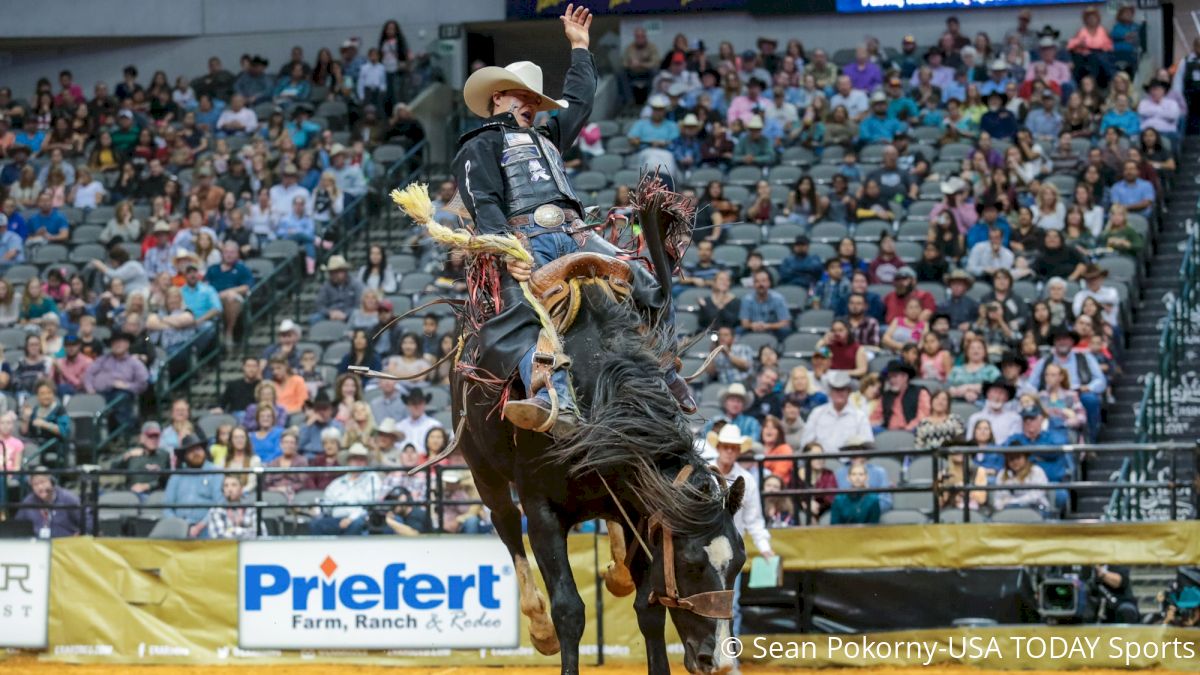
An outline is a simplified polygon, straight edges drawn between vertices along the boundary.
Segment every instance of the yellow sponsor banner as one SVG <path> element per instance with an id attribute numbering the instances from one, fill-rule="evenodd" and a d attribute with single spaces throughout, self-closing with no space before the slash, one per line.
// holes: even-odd
<path id="1" fill-rule="evenodd" d="M 786 570 L 900 568 L 955 568 L 1106 563 L 1110 564 L 1175 566 L 1200 564 L 1200 521 L 1169 522 L 1004 524 L 992 523 L 822 527 L 771 530 L 773 550 L 782 556 Z M 748 556 L 757 554 L 748 537 L 746 543 Z"/>
<path id="2" fill-rule="evenodd" d="M 117 663 L 311 663 L 314 659 L 352 663 L 398 665 L 556 665 L 559 658 L 537 655 L 528 641 L 527 624 L 522 616 L 521 645 L 515 649 L 400 651 L 250 651 L 237 648 L 237 543 L 80 538 L 54 540 L 52 548 L 49 642 L 44 658 L 66 662 Z M 859 527 L 773 530 L 773 546 L 790 570 L 852 568 L 1009 566 L 1094 563 L 1176 565 L 1200 563 L 1200 522 L 1175 523 L 899 526 L 873 527 L 868 538 Z M 993 637 L 1004 642 L 1003 659 L 989 654 L 955 660 L 991 668 L 1081 667 L 1070 660 L 1019 660 L 1011 645 L 1020 637 L 1065 637 L 1077 633 L 1100 637 L 1106 651 L 1112 638 L 1148 645 L 1175 639 L 1197 641 L 1197 633 L 1156 627 L 1052 627 L 1032 626 L 931 630 L 881 634 L 879 640 L 929 640 L 960 651 L 969 647 L 960 637 Z M 597 661 L 596 564 L 603 571 L 611 558 L 606 538 L 580 535 L 568 539 L 569 560 L 587 613 L 580 661 L 592 665 Z M 610 663 L 644 663 L 644 647 L 630 597 L 617 598 L 606 592 L 603 599 L 605 658 Z M 744 659 L 801 666 L 894 664 L 911 665 L 911 660 L 881 660 L 869 653 L 850 656 L 843 650 L 828 651 L 829 641 L 861 636 L 763 636 L 778 643 L 809 641 L 824 660 L 797 661 L 784 655 L 754 658 L 752 637 L 746 637 Z M 1183 668 L 1187 661 L 1162 656 L 1138 656 L 1137 665 Z M 673 660 L 679 661 L 682 651 L 669 621 L 666 638 Z M 1086 664 L 1097 667 L 1122 667 L 1106 657 Z"/>

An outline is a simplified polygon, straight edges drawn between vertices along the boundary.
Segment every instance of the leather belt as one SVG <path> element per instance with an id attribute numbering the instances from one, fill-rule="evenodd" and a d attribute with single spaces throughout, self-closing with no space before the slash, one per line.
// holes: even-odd
<path id="1" fill-rule="evenodd" d="M 549 204 L 540 206 L 532 213 L 515 216 L 508 219 L 509 224 L 518 227 L 526 226 L 532 224 L 553 231 L 557 230 L 565 223 L 572 223 L 581 219 L 580 215 L 572 209 L 559 207 L 555 205 Z"/>

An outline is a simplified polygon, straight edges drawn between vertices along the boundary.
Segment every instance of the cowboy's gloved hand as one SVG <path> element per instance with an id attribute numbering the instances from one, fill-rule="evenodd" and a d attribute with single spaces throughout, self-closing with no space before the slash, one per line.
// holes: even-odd
<path id="1" fill-rule="evenodd" d="M 532 270 L 532 264 L 512 258 L 507 259 L 507 269 L 511 276 L 519 282 L 527 282 L 530 278 Z"/>

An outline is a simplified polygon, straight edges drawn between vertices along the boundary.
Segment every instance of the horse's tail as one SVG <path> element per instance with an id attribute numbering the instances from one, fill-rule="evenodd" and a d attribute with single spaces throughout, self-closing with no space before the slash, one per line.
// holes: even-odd
<path id="1" fill-rule="evenodd" d="M 588 419 L 572 436 L 553 446 L 550 451 L 550 459 L 568 467 L 570 476 L 579 478 L 593 471 L 602 476 L 616 489 L 623 485 L 641 504 L 643 513 L 661 512 L 671 526 L 681 531 L 698 531 L 711 526 L 712 509 L 697 508 L 698 503 L 712 499 L 691 485 L 674 486 L 672 482 L 678 470 L 695 459 L 691 435 L 675 401 L 659 376 L 653 359 L 624 356 L 615 356 L 603 364 L 595 379 Z"/>

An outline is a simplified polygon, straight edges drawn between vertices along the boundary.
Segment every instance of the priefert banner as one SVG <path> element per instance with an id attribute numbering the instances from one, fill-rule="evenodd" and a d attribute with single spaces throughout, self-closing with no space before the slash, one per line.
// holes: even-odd
<path id="1" fill-rule="evenodd" d="M 421 538 L 384 537 L 241 542 L 239 546 L 239 599 L 238 626 L 239 646 L 244 649 L 396 649 L 517 647 L 520 622 L 517 583 L 509 554 L 496 537 L 457 536 Z"/>

